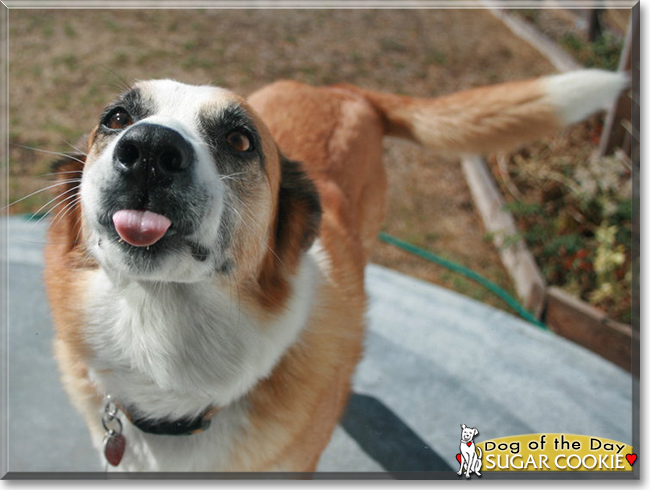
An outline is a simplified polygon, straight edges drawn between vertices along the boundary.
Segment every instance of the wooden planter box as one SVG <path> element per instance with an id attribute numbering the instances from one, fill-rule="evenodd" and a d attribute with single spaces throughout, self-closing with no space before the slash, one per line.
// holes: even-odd
<path id="1" fill-rule="evenodd" d="M 553 286 L 548 287 L 532 255 L 523 240 L 507 247 L 502 247 L 505 237 L 515 235 L 517 231 L 514 218 L 504 207 L 504 201 L 484 160 L 480 157 L 474 155 L 462 158 L 462 167 L 475 204 L 487 230 L 492 236 L 504 265 L 514 283 L 518 295 L 524 306 L 538 318 L 543 320 L 552 331 L 585 347 L 632 373 L 633 352 L 638 352 L 639 340 L 638 332 L 633 332 L 632 326 L 619 323 L 610 319 L 602 312 L 583 301 L 573 297 Z"/>
<path id="2" fill-rule="evenodd" d="M 547 324 L 554 332 L 587 348 L 618 365 L 628 371 L 632 371 L 632 352 L 639 352 L 639 337 L 638 332 L 634 332 L 631 326 L 614 321 L 608 318 L 603 312 L 555 287 L 549 287 L 546 291 L 547 301 L 545 315 L 545 320 Z"/>

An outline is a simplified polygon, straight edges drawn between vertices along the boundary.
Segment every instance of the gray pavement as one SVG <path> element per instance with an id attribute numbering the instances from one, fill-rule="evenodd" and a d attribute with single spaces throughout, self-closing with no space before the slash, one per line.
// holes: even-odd
<path id="1" fill-rule="evenodd" d="M 320 472 L 414 471 L 447 471 L 455 466 L 461 423 L 480 429 L 478 442 L 491 438 L 530 433 L 559 432 L 597 436 L 632 444 L 632 376 L 587 350 L 503 312 L 444 289 L 371 264 L 367 270 L 367 289 L 371 299 L 365 354 L 354 379 L 354 392 L 347 411 L 319 465 Z M 42 251 L 46 224 L 8 218 L 8 386 L 9 444 L 8 463 L 10 472 L 104 471 L 83 423 L 71 407 L 61 387 L 51 351 L 52 329 L 42 282 Z"/>

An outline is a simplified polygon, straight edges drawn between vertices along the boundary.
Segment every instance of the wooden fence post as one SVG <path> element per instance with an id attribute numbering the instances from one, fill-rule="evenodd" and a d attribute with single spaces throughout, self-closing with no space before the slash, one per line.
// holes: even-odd
<path id="1" fill-rule="evenodd" d="M 624 92 L 615 103 L 608 113 L 602 133 L 598 152 L 598 156 L 604 156 L 613 153 L 617 148 L 621 148 L 629 158 L 631 154 L 632 138 L 639 140 L 638 129 L 631 124 L 633 104 L 639 105 L 639 86 L 636 82 L 631 89 Z M 638 69 L 632 69 L 633 46 L 639 42 L 639 31 L 640 25 L 639 16 L 631 15 L 627 32 L 626 39 L 619 64 L 619 71 L 628 72 L 633 77 L 639 77 Z"/>

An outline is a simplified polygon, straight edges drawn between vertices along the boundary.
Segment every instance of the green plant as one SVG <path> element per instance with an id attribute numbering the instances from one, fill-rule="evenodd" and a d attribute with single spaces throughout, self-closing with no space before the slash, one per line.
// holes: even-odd
<path id="1" fill-rule="evenodd" d="M 578 61 L 588 67 L 593 67 L 611 70 L 615 70 L 618 65 L 621 51 L 623 47 L 623 40 L 610 32 L 606 32 L 599 38 L 590 44 L 573 33 L 569 33 L 563 36 L 560 40 L 560 45 L 572 55 Z"/>
<path id="2" fill-rule="evenodd" d="M 628 259 L 625 246 L 617 241 L 618 227 L 603 223 L 596 232 L 597 249 L 594 264 L 594 269 L 597 276 L 598 287 L 588 295 L 592 303 L 606 307 L 620 301 L 624 301 L 630 294 L 629 288 L 624 287 L 626 283 L 631 281 L 631 270 L 624 267 Z"/>
<path id="3" fill-rule="evenodd" d="M 519 234 L 504 238 L 503 246 L 509 246 L 523 238 L 536 258 L 548 283 L 558 286 L 602 309 L 618 321 L 629 322 L 631 318 L 631 228 L 632 218 L 631 181 L 629 170 L 619 156 L 600 158 L 583 157 L 581 153 L 566 156 L 548 157 L 548 147 L 525 156 L 520 154 L 510 159 L 510 187 L 517 185 L 519 201 L 511 196 L 506 208 L 513 213 L 518 224 Z"/>

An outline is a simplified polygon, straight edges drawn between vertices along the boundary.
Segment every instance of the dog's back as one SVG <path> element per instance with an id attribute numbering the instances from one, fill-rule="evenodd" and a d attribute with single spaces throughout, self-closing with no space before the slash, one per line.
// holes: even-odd
<path id="1" fill-rule="evenodd" d="M 249 102 L 259 112 L 281 148 L 289 157 L 301 161 L 319 189 L 325 214 L 353 235 L 359 234 L 363 244 L 363 255 L 366 259 L 381 225 L 384 214 L 386 179 L 382 158 L 382 140 L 385 135 L 406 138 L 443 154 L 470 154 L 509 149 L 550 134 L 567 125 L 579 121 L 600 109 L 608 108 L 628 82 L 626 75 L 598 70 L 585 70 L 575 72 L 472 89 L 432 99 L 403 96 L 363 89 L 352 85 L 343 84 L 332 87 L 314 87 L 291 81 L 277 82 L 251 95 Z M 327 235 L 327 223 L 322 230 Z"/>

